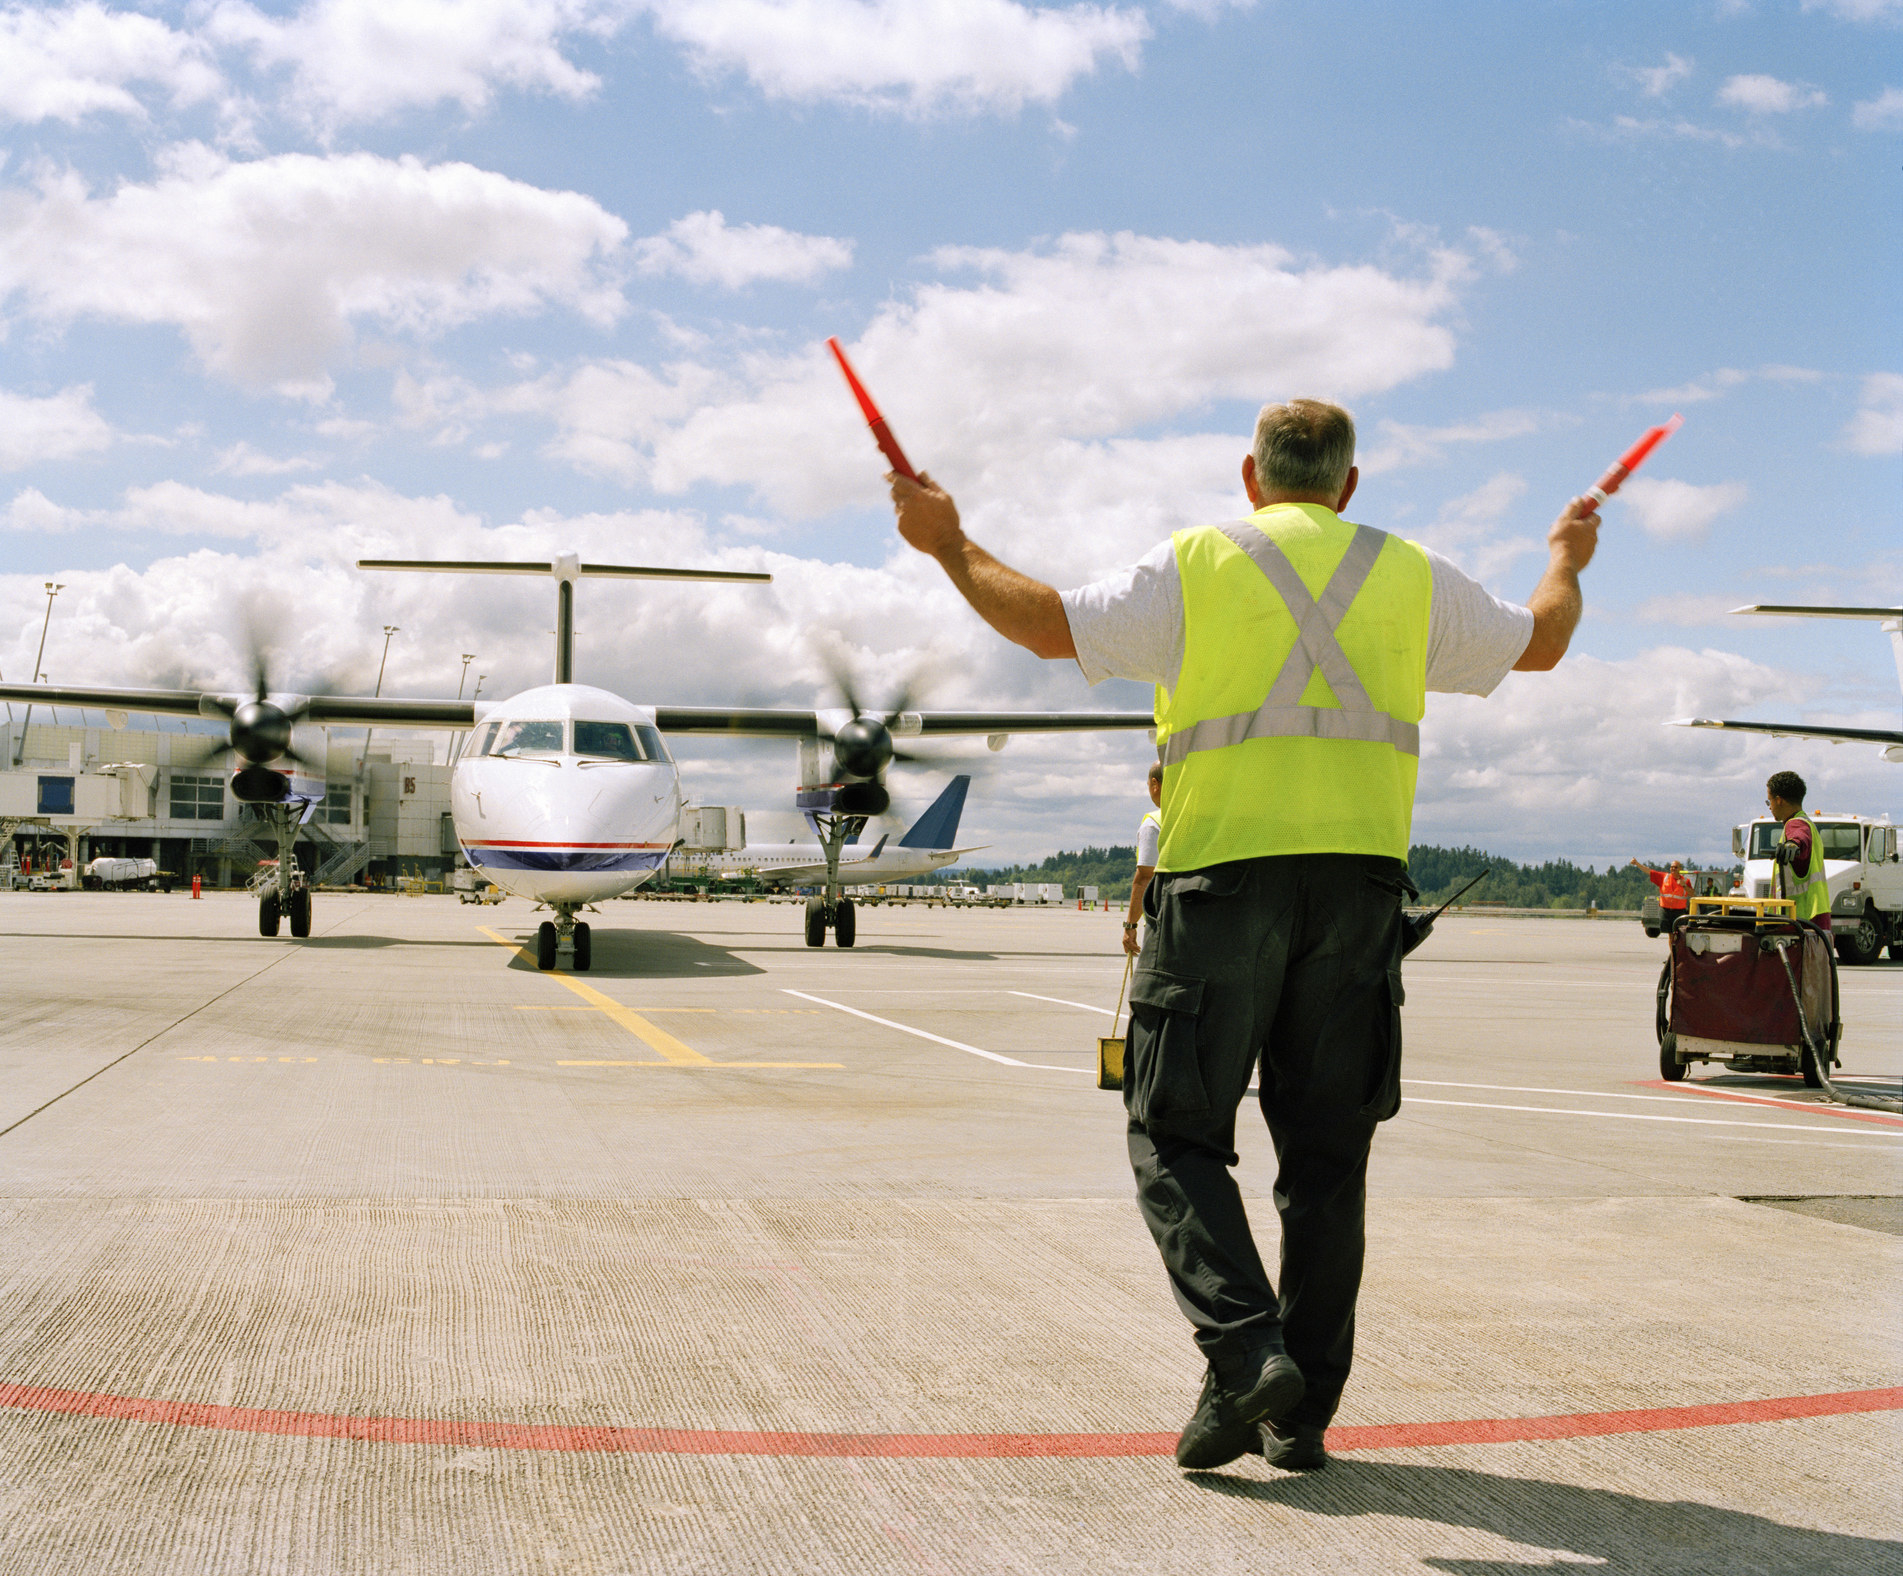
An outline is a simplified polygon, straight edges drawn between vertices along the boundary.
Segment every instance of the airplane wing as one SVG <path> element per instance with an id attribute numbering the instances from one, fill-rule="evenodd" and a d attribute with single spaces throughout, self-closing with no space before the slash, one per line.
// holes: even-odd
<path id="1" fill-rule="evenodd" d="M 227 720 L 232 708 L 253 700 L 252 694 L 181 690 L 62 686 L 0 683 L 0 700 L 156 715 L 167 715 Z M 322 725 L 357 726 L 472 727 L 477 713 L 474 702 L 343 696 L 311 696 L 298 720 Z"/>
<path id="2" fill-rule="evenodd" d="M 1858 620 L 1882 620 L 1903 619 L 1903 607 L 1857 607 L 1841 606 L 1758 604 L 1730 610 L 1735 614 L 1753 614 L 1773 616 L 1834 618 Z"/>
<path id="3" fill-rule="evenodd" d="M 1692 718 L 1674 720 L 1666 725 L 1756 732 L 1780 737 L 1791 736 L 1823 739 L 1835 742 L 1865 742 L 1891 746 L 1903 746 L 1903 731 L 1814 726 L 1798 724 Z"/>
<path id="4" fill-rule="evenodd" d="M 943 735 L 980 735 L 1155 728 L 1154 716 L 1145 712 L 910 712 L 901 714 L 892 728 L 894 736 Z M 830 732 L 819 711 L 767 708 L 660 707 L 656 707 L 656 726 L 664 733 L 812 737 Z"/>

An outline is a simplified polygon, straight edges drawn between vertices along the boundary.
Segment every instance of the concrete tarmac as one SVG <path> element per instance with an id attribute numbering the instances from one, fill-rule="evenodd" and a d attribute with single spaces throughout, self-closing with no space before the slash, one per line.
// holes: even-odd
<path id="1" fill-rule="evenodd" d="M 1202 1373 L 1130 1194 L 1119 1101 L 1090 1076 L 1122 972 L 1115 913 L 861 909 L 859 948 L 807 950 L 793 905 L 612 902 L 595 921 L 595 970 L 543 976 L 520 950 L 537 915 L 440 898 L 320 895 L 310 940 L 261 939 L 247 898 L 14 893 L 0 905 L 0 1573 L 1028 1572 L 1504 1572 L 1578 1567 L 1676 1573 L 1903 1571 L 1903 1120 L 1824 1105 L 1795 1080 L 1698 1071 L 1689 1085 L 1658 1082 L 1652 996 L 1663 951 L 1631 921 L 1448 918 L 1407 965 L 1405 1108 L 1376 1139 L 1358 1360 L 1325 1473 L 1286 1475 L 1251 1457 L 1215 1474 L 1181 1474 L 1168 1455 Z M 1894 1085 L 1903 1071 L 1903 964 L 1843 970 L 1846 1077 Z M 1272 1156 L 1258 1118 L 1244 1107 L 1239 1174 L 1273 1264 Z"/>

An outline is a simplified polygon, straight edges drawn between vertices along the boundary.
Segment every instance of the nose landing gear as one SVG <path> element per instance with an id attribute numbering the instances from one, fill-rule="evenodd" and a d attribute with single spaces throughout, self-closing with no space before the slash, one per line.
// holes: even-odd
<path id="1" fill-rule="evenodd" d="M 575 908 L 571 905 L 555 905 L 556 919 L 542 922 L 538 928 L 536 955 L 538 969 L 551 972 L 556 966 L 559 952 L 565 946 L 571 951 L 571 968 L 578 973 L 588 971 L 592 964 L 592 937 L 590 924 L 575 919 Z"/>

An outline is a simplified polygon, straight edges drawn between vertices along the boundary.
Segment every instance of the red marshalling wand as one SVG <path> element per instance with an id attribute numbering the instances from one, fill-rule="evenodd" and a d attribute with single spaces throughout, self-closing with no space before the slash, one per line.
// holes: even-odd
<path id="1" fill-rule="evenodd" d="M 878 446 L 894 471 L 914 481 L 918 479 L 885 420 L 854 371 L 836 337 L 830 337 L 826 341 L 863 413 Z"/>
<path id="2" fill-rule="evenodd" d="M 1604 503 L 1643 462 L 1655 448 L 1683 425 L 1683 417 L 1675 413 L 1667 423 L 1650 428 L 1621 458 L 1610 467 L 1586 494 L 1598 503 Z"/>

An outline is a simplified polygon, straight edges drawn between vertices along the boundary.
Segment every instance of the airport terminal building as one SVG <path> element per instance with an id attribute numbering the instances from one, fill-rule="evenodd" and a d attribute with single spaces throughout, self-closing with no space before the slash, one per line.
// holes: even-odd
<path id="1" fill-rule="evenodd" d="M 155 859 L 161 871 L 183 884 L 196 875 L 209 887 L 242 886 L 277 847 L 265 824 L 230 794 L 225 758 L 202 759 L 218 736 L 175 729 L 73 725 L 17 715 L 5 723 L 6 754 L 0 768 L 0 877 L 13 886 L 68 859 L 77 866 L 102 855 Z M 450 767 L 442 737 L 380 730 L 370 738 L 326 739 L 326 795 L 301 830 L 297 860 L 318 885 L 386 885 L 403 876 L 439 880 L 460 861 L 448 804 Z"/>

